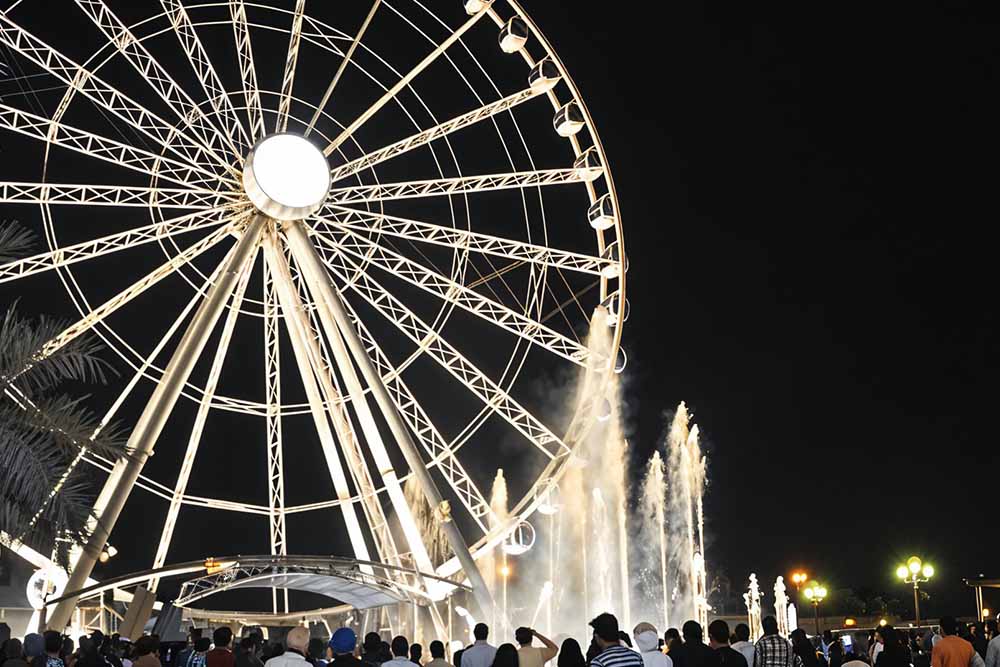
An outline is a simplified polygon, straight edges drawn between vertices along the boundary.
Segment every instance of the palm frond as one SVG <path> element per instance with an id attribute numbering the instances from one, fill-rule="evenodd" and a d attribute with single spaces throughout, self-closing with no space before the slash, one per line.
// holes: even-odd
<path id="1" fill-rule="evenodd" d="M 100 355 L 104 348 L 94 337 L 87 335 L 78 337 L 45 357 L 41 353 L 45 345 L 60 334 L 67 327 L 67 323 L 43 316 L 33 321 L 18 315 L 16 303 L 10 307 L 0 323 L 0 378 L 18 379 L 19 387 L 30 396 L 47 391 L 65 381 L 105 383 L 109 373 L 115 375 L 115 371 Z"/>
<path id="2" fill-rule="evenodd" d="M 25 254 L 35 245 L 35 235 L 29 230 L 20 225 L 17 221 L 5 221 L 0 224 L 0 263 L 8 262 Z"/>

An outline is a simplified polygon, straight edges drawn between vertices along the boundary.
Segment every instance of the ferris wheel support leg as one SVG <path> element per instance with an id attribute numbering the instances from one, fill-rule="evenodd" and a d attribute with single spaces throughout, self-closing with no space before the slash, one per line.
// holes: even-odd
<path id="1" fill-rule="evenodd" d="M 84 587 L 132 489 L 146 461 L 152 454 L 155 443 L 163 427 L 210 336 L 247 262 L 253 258 L 266 217 L 258 214 L 249 222 L 229 260 L 229 265 L 220 273 L 218 281 L 212 286 L 192 320 L 129 437 L 128 446 L 131 453 L 126 461 L 115 468 L 120 471 L 118 485 L 108 496 L 103 510 L 69 578 L 65 591 L 77 591 Z M 47 626 L 61 632 L 69 623 L 78 598 L 69 598 L 59 603 L 48 619 Z"/>
<path id="2" fill-rule="evenodd" d="M 309 238 L 303 223 L 297 222 L 286 227 L 286 236 L 292 253 L 315 295 L 333 316 L 341 333 L 393 435 L 410 469 L 414 474 L 426 499 L 438 517 L 440 525 L 472 586 L 475 597 L 484 614 L 492 613 L 494 601 L 482 575 L 457 525 L 445 512 L 445 503 L 390 396 L 371 360 L 341 301 L 340 296 L 318 253 Z"/>

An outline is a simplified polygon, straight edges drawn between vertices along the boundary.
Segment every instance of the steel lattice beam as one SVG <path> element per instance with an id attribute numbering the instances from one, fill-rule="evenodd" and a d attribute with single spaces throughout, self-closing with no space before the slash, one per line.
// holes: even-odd
<path id="1" fill-rule="evenodd" d="M 193 213 L 101 238 L 56 249 L 56 250 L 0 265 L 0 283 L 9 281 L 128 249 L 162 239 L 168 238 L 193 231 L 223 224 L 233 217 L 234 212 L 226 207 L 209 211 Z"/>
<path id="2" fill-rule="evenodd" d="M 124 56 L 132 66 L 149 84 L 172 111 L 198 138 L 200 142 L 210 150 L 224 156 L 228 150 L 234 156 L 240 156 L 241 152 L 230 137 L 224 135 L 209 120 L 202 110 L 174 80 L 103 0 L 76 0 L 77 4 L 105 36 L 110 43 Z"/>
<path id="3" fill-rule="evenodd" d="M 321 223 L 361 231 L 372 231 L 393 236 L 407 240 L 434 244 L 462 251 L 471 251 L 499 257 L 513 261 L 528 262 L 550 268 L 600 275 L 604 268 L 612 266 L 614 262 L 608 259 L 490 235 L 394 216 L 367 212 L 336 205 L 323 208 Z"/>
<path id="4" fill-rule="evenodd" d="M 287 555 L 282 424 L 280 410 L 281 402 L 280 337 L 278 303 L 270 268 L 265 260 L 263 264 L 264 285 L 263 290 L 264 359 L 267 412 L 265 427 L 267 454 L 269 516 L 269 540 L 272 555 Z M 288 590 L 283 590 L 280 597 L 277 589 L 272 588 L 272 609 L 275 614 L 279 612 L 279 596 L 283 601 L 283 611 L 289 611 Z"/>
<path id="5" fill-rule="evenodd" d="M 245 130 L 239 121 L 234 107 L 198 36 L 192 21 L 180 0 L 161 0 L 161 3 L 190 62 L 214 111 L 221 117 L 224 130 L 229 137 L 238 137 L 247 149 L 252 143 L 248 138 Z"/>
<path id="6" fill-rule="evenodd" d="M 161 537 L 153 563 L 153 569 L 161 568 L 165 564 L 167 555 L 183 498 L 185 494 L 206 422 L 210 411 L 212 401 L 240 312 L 253 264 L 253 257 L 247 263 L 238 281 L 233 293 L 220 338 L 214 354 L 203 396 L 198 409 L 171 498 Z M 154 578 L 150 583 L 150 590 L 155 591 L 160 580 Z M 228 264 L 231 258 L 227 257 L 223 264 Z"/>
<path id="7" fill-rule="evenodd" d="M 467 473 L 450 446 L 406 385 L 397 369 L 393 366 L 349 303 L 345 300 L 344 304 L 365 347 L 400 413 L 429 457 L 428 467 L 437 466 L 440 471 L 481 530 L 485 533 L 488 527 L 484 521 L 492 511 L 489 504 Z"/>
<path id="8" fill-rule="evenodd" d="M 512 108 L 528 100 L 541 95 L 544 91 L 528 88 L 435 126 L 349 162 L 331 171 L 332 181 L 336 182 L 365 170 L 389 159 L 396 157 L 460 129 L 468 127 Z"/>
<path id="9" fill-rule="evenodd" d="M 40 353 L 41 358 L 47 357 L 80 335 L 90 330 L 93 326 L 180 267 L 220 242 L 228 236 L 236 225 L 232 224 L 226 226 L 191 246 L 179 255 L 172 258 L 92 311 L 62 332 L 43 347 Z M 241 220 L 245 222 L 247 215 Z"/>
<path id="10" fill-rule="evenodd" d="M 11 21 L 0 11 L 0 41 L 87 98 L 100 108 L 106 110 L 158 144 L 191 164 L 205 166 L 213 163 L 217 167 L 228 168 L 228 164 L 212 151 L 190 140 L 175 127 L 98 76 Z"/>
<path id="11" fill-rule="evenodd" d="M 328 156 L 381 109 L 386 104 L 393 99 L 451 46 L 455 43 L 485 15 L 492 5 L 493 0 L 482 0 L 484 6 L 443 41 L 395 84 L 379 99 L 342 131 L 324 150 L 324 154 Z"/>
<path id="12" fill-rule="evenodd" d="M 79 204 L 97 206 L 118 206 L 174 208 L 205 210 L 217 207 L 226 196 L 208 189 L 116 186 L 5 181 L 0 181 L 0 203 L 53 204 Z"/>
<path id="13" fill-rule="evenodd" d="M 204 169 L 165 157 L 61 123 L 54 123 L 49 119 L 0 103 L 0 127 L 38 140 L 44 141 L 152 176 L 158 176 L 182 186 L 199 188 L 206 183 L 218 184 L 218 177 Z"/>
<path id="14" fill-rule="evenodd" d="M 230 0 L 229 5 L 236 44 L 242 83 L 247 106 L 247 110 L 251 131 L 251 139 L 255 141 L 263 138 L 265 133 L 260 93 L 257 80 L 252 47 L 245 5 L 243 0 Z"/>
<path id="15" fill-rule="evenodd" d="M 441 337 L 439 333 L 409 310 L 405 305 L 363 271 L 359 265 L 341 253 L 325 253 L 325 262 L 329 269 L 410 339 L 486 404 L 496 410 L 498 414 L 523 435 L 548 458 L 553 459 L 572 450 L 546 426 L 518 403 L 504 390 L 468 360 L 456 349 Z"/>
<path id="16" fill-rule="evenodd" d="M 293 16 L 292 25 L 283 75 L 276 127 L 276 132 L 284 132 L 287 128 L 288 119 L 290 110 L 299 49 L 302 35 L 303 20 L 305 7 L 305 0 L 297 0 Z"/>
<path id="17" fill-rule="evenodd" d="M 430 293 L 532 343 L 540 346 L 578 365 L 586 365 L 589 357 L 589 351 L 586 346 L 536 321 L 524 314 L 516 311 L 395 252 L 382 245 L 373 243 L 361 235 L 349 231 L 336 239 L 317 233 L 316 238 L 334 250 L 346 252 L 360 261 L 380 268 L 388 273 Z"/>
<path id="18" fill-rule="evenodd" d="M 584 182 L 589 179 L 588 175 L 575 168 L 557 169 L 502 173 L 485 175 L 424 180 L 396 183 L 388 183 L 366 186 L 351 186 L 331 189 L 327 201 L 327 205 L 338 205 L 400 199 L 436 196 L 448 196 L 511 189 L 517 189 Z"/>

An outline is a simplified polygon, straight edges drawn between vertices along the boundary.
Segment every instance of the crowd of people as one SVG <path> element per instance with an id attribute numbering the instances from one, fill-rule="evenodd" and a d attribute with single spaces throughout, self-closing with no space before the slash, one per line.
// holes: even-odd
<path id="1" fill-rule="evenodd" d="M 360 645 L 352 628 L 338 628 L 328 641 L 311 636 L 308 627 L 291 628 L 282 642 L 265 642 L 260 632 L 253 632 L 234 643 L 234 633 L 227 627 L 215 628 L 211 638 L 202 635 L 202 629 L 192 629 L 186 647 L 164 653 L 157 635 L 146 635 L 132 643 L 116 635 L 106 636 L 98 631 L 74 641 L 54 631 L 28 634 L 23 641 L 9 638 L 0 648 L 0 667 L 543 667 L 555 660 L 555 667 L 915 667 L 1000 667 L 1000 637 L 995 620 L 985 624 L 964 624 L 951 617 L 940 618 L 938 631 L 923 635 L 884 624 L 872 631 L 866 646 L 827 633 L 812 639 L 800 628 L 783 637 L 773 616 L 762 618 L 762 637 L 752 643 L 749 625 L 741 623 L 732 628 L 721 618 L 707 625 L 707 644 L 703 627 L 696 621 L 686 621 L 680 631 L 670 627 L 661 638 L 656 627 L 647 622 L 637 624 L 630 635 L 620 629 L 616 616 L 604 612 L 591 621 L 592 637 L 586 652 L 575 638 L 565 638 L 560 645 L 533 629 L 522 626 L 515 631 L 512 643 L 490 644 L 489 627 L 481 622 L 473 628 L 474 643 L 458 650 L 448 659 L 443 641 L 430 641 L 426 658 L 421 645 L 399 635 L 387 642 L 377 633 L 369 632 Z"/>

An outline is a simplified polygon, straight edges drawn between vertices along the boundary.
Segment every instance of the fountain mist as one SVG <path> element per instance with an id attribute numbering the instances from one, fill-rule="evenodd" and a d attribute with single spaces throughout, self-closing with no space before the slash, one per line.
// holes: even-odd
<path id="1" fill-rule="evenodd" d="M 502 543 L 493 549 L 491 553 L 481 559 L 481 570 L 496 602 L 493 610 L 492 627 L 499 628 L 498 621 L 503 625 L 507 626 L 507 620 L 505 616 L 507 591 L 505 578 L 500 575 L 501 569 L 507 567 L 507 556 Z M 491 512 L 489 519 L 489 527 L 492 531 L 496 526 L 505 524 L 509 518 L 508 493 L 503 468 L 497 470 L 492 486 L 490 501 Z"/>
<path id="2" fill-rule="evenodd" d="M 701 453 L 697 426 L 689 428 L 690 416 L 683 401 L 676 411 L 668 437 L 669 450 L 667 472 L 669 519 L 667 580 L 672 592 L 673 618 L 697 619 L 703 626 L 707 625 L 707 579 L 704 550 L 704 522 L 702 498 L 704 494 L 706 461 Z"/>
<path id="3" fill-rule="evenodd" d="M 632 620 L 655 621 L 665 628 L 693 618 L 707 625 L 707 576 L 705 567 L 703 494 L 705 489 L 706 461 L 701 452 L 697 427 L 689 426 L 690 417 L 683 402 L 678 408 L 667 441 L 653 454 L 640 492 L 638 518 L 628 525 L 629 488 L 627 483 L 628 445 L 624 436 L 622 395 L 617 373 L 602 382 L 604 365 L 610 363 L 613 330 L 607 326 L 607 310 L 596 308 L 587 342 L 593 367 L 582 375 L 568 405 L 593 405 L 589 430 L 579 442 L 558 487 L 557 502 L 530 520 L 539 533 L 541 545 L 512 560 L 508 610 L 539 621 L 544 611 L 545 626 L 551 635 L 564 633 L 577 637 L 589 637 L 588 620 L 604 611 L 616 614 L 623 629 L 631 630 Z M 498 573 L 506 556 L 502 549 L 482 559 L 482 569 L 503 610 L 503 584 Z M 506 481 L 499 470 L 493 486 L 491 527 L 507 521 Z M 507 638 L 499 610 L 494 625 L 499 632 L 494 636 Z"/>

